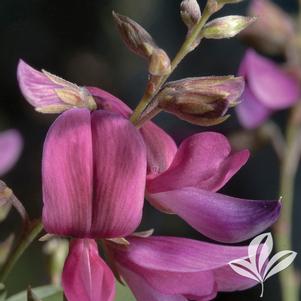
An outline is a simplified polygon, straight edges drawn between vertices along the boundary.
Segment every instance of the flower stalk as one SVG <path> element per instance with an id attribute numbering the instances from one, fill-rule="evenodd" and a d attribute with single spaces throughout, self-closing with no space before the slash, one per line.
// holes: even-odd
<path id="1" fill-rule="evenodd" d="M 145 93 L 135 110 L 131 117 L 131 120 L 133 124 L 137 125 L 142 114 L 160 90 L 162 86 L 173 72 L 179 64 L 185 57 L 189 53 L 194 49 L 196 41 L 201 38 L 201 32 L 203 28 L 211 16 L 215 11 L 210 8 L 212 8 L 210 4 L 211 1 L 207 1 L 207 3 L 201 17 L 189 33 L 185 41 L 175 57 L 171 63 L 171 67 L 169 72 L 165 75 L 156 78 L 155 85 L 151 92 L 148 87 Z M 149 112 L 151 115 L 151 119 L 155 116 Z M 157 115 L 161 110 L 156 110 Z"/>
<path id="2" fill-rule="evenodd" d="M 288 122 L 286 135 L 287 147 L 281 164 L 280 177 L 280 194 L 283 199 L 283 205 L 281 214 L 275 229 L 275 233 L 276 247 L 277 251 L 286 250 L 293 250 L 292 233 L 293 207 L 294 199 L 294 194 L 295 180 L 301 153 L 301 129 L 299 124 L 295 122 L 294 113 L 299 107 L 295 107 L 292 112 L 292 115 Z M 289 301 L 299 301 L 299 285 L 300 285 L 294 266 L 292 265 L 280 273 L 280 280 L 282 292 L 282 300 Z"/>
<path id="3" fill-rule="evenodd" d="M 23 235 L 15 248 L 11 253 L 8 258 L 6 262 L 0 271 L 0 283 L 1 283 L 5 282 L 9 274 L 13 268 L 16 263 L 22 255 L 31 244 L 38 236 L 42 231 L 43 230 L 43 226 L 41 222 L 41 220 L 37 220 L 33 222 L 32 222 L 28 229 Z"/>

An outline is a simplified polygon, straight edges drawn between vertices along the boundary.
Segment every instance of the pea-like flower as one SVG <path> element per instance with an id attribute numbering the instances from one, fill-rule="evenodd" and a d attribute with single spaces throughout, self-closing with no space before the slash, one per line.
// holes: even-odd
<path id="1" fill-rule="evenodd" d="M 277 219 L 280 209 L 279 201 L 253 201 L 234 198 L 215 193 L 246 163 L 249 155 L 247 150 L 233 154 L 227 140 L 223 135 L 209 132 L 195 135 L 185 140 L 178 148 L 170 136 L 149 120 L 139 131 L 128 119 L 132 111 L 121 101 L 110 94 L 97 88 L 84 87 L 85 97 L 80 94 L 81 88 L 72 89 L 72 98 L 65 90 L 67 84 L 57 87 L 62 80 L 52 75 L 40 73 L 21 61 L 17 72 L 22 92 L 33 106 L 41 108 L 45 112 L 51 113 L 51 102 L 45 103 L 45 99 L 52 99 L 53 104 L 72 102 L 71 108 L 64 105 L 63 112 L 50 128 L 44 145 L 43 160 L 43 220 L 46 230 L 51 233 L 76 238 L 71 243 L 68 257 L 65 263 L 62 280 L 64 291 L 68 300 L 97 301 L 112 301 L 114 297 L 114 277 L 106 263 L 100 258 L 95 240 L 101 239 L 117 241 L 132 234 L 140 222 L 144 195 L 158 209 L 179 215 L 197 230 L 211 238 L 225 242 L 235 242 L 245 240 L 262 231 Z M 114 242 L 106 243 L 113 254 L 120 272 L 134 292 L 138 300 L 163 300 L 184 301 L 189 299 L 212 300 L 218 291 L 242 289 L 254 284 L 234 283 L 233 272 L 226 266 L 229 261 L 247 254 L 247 249 L 213 245 L 182 239 L 147 238 L 141 240 L 129 237 L 129 247 L 123 246 L 126 251 L 117 251 L 109 244 L 119 245 Z M 143 260 L 145 264 L 137 265 L 137 260 Z M 75 98 L 81 103 L 77 108 Z M 192 267 L 194 260 L 198 265 Z M 187 259 L 186 254 L 192 255 Z"/>
<path id="2" fill-rule="evenodd" d="M 137 301 L 163 301 L 213 300 L 219 291 L 231 291 L 244 290 L 255 285 L 256 281 L 241 277 L 232 271 L 228 263 L 234 259 L 248 257 L 248 252 L 247 247 L 236 247 L 203 242 L 184 238 L 155 236 L 147 237 L 137 237 L 133 236 L 128 238 L 129 245 L 127 246 L 110 243 L 108 247 L 113 257 L 116 261 L 118 270 L 125 280 L 135 295 Z"/>
<path id="3" fill-rule="evenodd" d="M 255 128 L 261 125 L 273 112 L 290 107 L 298 101 L 301 94 L 300 88 L 297 79 L 280 68 L 277 64 L 266 58 L 258 54 L 253 50 L 248 50 L 241 63 L 239 71 L 239 75 L 244 76 L 246 81 L 246 87 L 242 98 L 243 100 L 241 104 L 236 107 L 237 113 L 241 124 L 246 128 Z"/>
<path id="4" fill-rule="evenodd" d="M 100 110 L 91 113 L 88 109 L 70 109 L 59 116 L 50 129 L 47 135 L 44 146 L 42 167 L 44 208 L 43 209 L 43 218 L 45 229 L 50 233 L 81 238 L 86 237 L 101 238 L 120 237 L 128 235 L 133 232 L 140 223 L 144 196 L 146 169 L 146 152 L 143 140 L 137 129 L 125 118 L 118 114 Z"/>

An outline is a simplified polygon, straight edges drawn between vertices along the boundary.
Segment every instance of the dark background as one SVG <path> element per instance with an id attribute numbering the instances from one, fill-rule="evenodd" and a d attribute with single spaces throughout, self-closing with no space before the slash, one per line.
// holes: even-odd
<path id="1" fill-rule="evenodd" d="M 111 12 L 113 10 L 132 17 L 150 31 L 159 45 L 173 57 L 183 40 L 186 30 L 179 17 L 179 5 L 181 1 L 167 0 L 106 0 L 0 0 L 0 7 L 0 130 L 16 128 L 21 131 L 25 144 L 22 156 L 15 168 L 3 178 L 10 185 L 29 211 L 32 217 L 39 217 L 41 210 L 41 182 L 40 175 L 42 144 L 49 126 L 56 116 L 37 114 L 20 94 L 16 79 L 16 68 L 19 57 L 38 69 L 42 68 L 80 85 L 98 86 L 116 95 L 134 108 L 142 95 L 146 79 L 146 63 L 125 48 L 112 21 Z M 278 161 L 271 147 L 266 145 L 254 153 L 248 163 L 231 181 L 223 191 L 230 195 L 249 198 L 270 199 L 278 198 Z M 173 75 L 174 80 L 189 76 L 235 74 L 245 49 L 244 45 L 237 39 L 230 40 L 206 41 L 193 53 L 188 56 Z M 9 278 L 8 288 L 10 293 L 25 289 L 29 282 L 34 286 L 47 283 L 46 259 L 41 256 L 40 244 L 36 244 L 26 253 Z M 204 239 L 177 217 L 163 215 L 146 205 L 143 228 L 155 228 L 157 234 L 188 236 L 198 239 Z M 179 142 L 190 134 L 205 130 L 181 121 L 169 115 L 163 113 L 154 119 Z M 259 286 L 246 292 L 220 295 L 216 300 L 259 300 Z M 265 300 L 280 301 L 278 278 L 274 277 L 266 283 Z M 238 122 L 233 111 L 232 118 L 222 125 L 213 129 L 229 135 L 240 129 Z M 10 231 L 19 229 L 18 215 L 12 213 L 9 219 L 1 227 L 1 239 Z M 220 14 L 244 14 L 248 5 L 247 1 L 240 4 L 227 6 Z M 291 13 L 296 13 L 298 1 L 284 0 L 276 2 Z M 301 252 L 300 230 L 300 218 L 295 225 L 294 251 Z M 295 221 L 300 214 L 300 185 L 297 184 Z M 281 112 L 274 117 L 281 124 L 286 120 L 286 112 Z M 297 265 L 301 266 L 301 258 L 297 258 Z M 203 7 L 205 1 L 199 1 Z M 296 182 L 300 183 L 300 175 Z"/>

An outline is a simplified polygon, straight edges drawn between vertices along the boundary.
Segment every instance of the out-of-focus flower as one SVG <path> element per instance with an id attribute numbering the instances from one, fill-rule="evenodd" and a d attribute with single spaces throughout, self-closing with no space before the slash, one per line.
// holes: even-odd
<path id="1" fill-rule="evenodd" d="M 267 0 L 253 0 L 249 8 L 248 15 L 258 17 L 256 22 L 241 33 L 241 37 L 249 42 L 254 47 L 269 54 L 282 54 L 285 52 L 286 48 L 294 37 L 295 32 L 293 19 L 277 5 L 271 1 Z"/>
<path id="2" fill-rule="evenodd" d="M 228 264 L 231 260 L 248 256 L 248 252 L 247 247 L 234 247 L 202 242 L 189 239 L 172 237 L 163 237 L 157 236 L 142 238 L 133 236 L 128 239 L 129 245 L 125 246 L 109 243 L 109 247 L 117 264 L 118 270 L 125 280 L 133 292 L 138 301 L 143 301 L 147 300 L 156 301 L 163 301 L 211 300 L 215 298 L 218 292 L 225 291 L 227 292 L 247 289 L 257 284 L 254 280 L 244 279 L 231 270 Z"/>
<path id="3" fill-rule="evenodd" d="M 242 103 L 236 107 L 237 113 L 240 121 L 243 126 L 247 128 L 255 128 L 260 125 L 275 111 L 290 107 L 298 101 L 301 94 L 299 83 L 294 77 L 283 70 L 278 65 L 266 58 L 258 54 L 252 50 L 248 50 L 241 63 L 239 71 L 239 75 L 244 76 L 246 81 L 246 86 Z"/>
<path id="4" fill-rule="evenodd" d="M 12 130 L 7 130 L 0 133 L 0 176 L 2 176 L 10 170 L 15 164 L 20 156 L 23 145 L 22 139 L 21 136 L 18 131 L 11 129 Z"/>

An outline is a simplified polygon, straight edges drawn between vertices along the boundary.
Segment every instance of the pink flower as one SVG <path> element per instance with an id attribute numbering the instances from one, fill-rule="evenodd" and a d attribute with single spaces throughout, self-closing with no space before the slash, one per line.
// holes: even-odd
<path id="1" fill-rule="evenodd" d="M 133 232 L 140 223 L 144 198 L 146 170 L 146 152 L 143 140 L 137 129 L 126 119 L 118 114 L 100 110 L 92 112 L 86 109 L 70 109 L 59 116 L 51 127 L 47 135 L 44 146 L 42 170 L 43 184 L 43 221 L 46 230 L 50 233 L 81 238 L 89 237 L 100 238 L 120 237 L 128 235 Z"/>
<path id="2" fill-rule="evenodd" d="M 277 220 L 281 206 L 278 201 L 257 201 L 233 198 L 216 193 L 248 160 L 249 154 L 247 150 L 233 154 L 229 143 L 223 135 L 211 132 L 194 135 L 186 139 L 178 149 L 170 136 L 152 122 L 146 122 L 140 131 L 145 143 L 147 155 L 147 172 L 146 197 L 158 209 L 179 215 L 194 228 L 210 238 L 224 242 L 236 242 L 248 239 L 264 230 Z M 34 106 L 42 107 L 45 99 L 51 94 L 58 103 L 63 93 L 58 94 L 50 91 L 56 91 L 58 79 L 52 76 L 46 76 L 30 67 L 21 60 L 18 70 L 18 78 L 23 92 Z M 123 102 L 110 94 L 97 88 L 87 87 L 85 89 L 93 99 L 103 114 L 108 111 L 128 118 L 132 110 L 126 106 Z M 71 127 L 79 127 L 76 117 Z M 92 114 L 102 114 L 99 110 Z M 46 84 L 45 95 L 42 90 Z M 69 219 L 77 223 L 76 218 Z M 124 140 L 131 140 L 130 135 Z M 59 179 L 57 183 L 61 183 L 63 179 Z M 55 201 L 53 207 L 58 206 Z M 47 163 L 53 161 L 47 159 Z M 113 159 L 111 166 L 115 164 Z M 57 165 L 62 166 L 61 161 Z M 88 181 L 82 185 L 88 185 Z M 108 182 L 108 186 L 113 185 Z M 62 211 L 62 216 L 66 212 Z M 55 170 L 51 171 L 55 174 Z"/>
<path id="3" fill-rule="evenodd" d="M 215 298 L 218 292 L 222 291 L 227 292 L 231 291 L 244 290 L 256 285 L 255 281 L 244 278 L 233 272 L 228 264 L 230 261 L 239 258 L 248 257 L 247 247 L 234 247 L 203 242 L 183 238 L 154 236 L 145 238 L 135 236 L 128 238 L 129 246 L 124 246 L 110 243 L 109 248 L 112 253 L 117 265 L 118 270 L 133 292 L 138 301 L 163 301 L 211 300 Z"/>
<path id="4" fill-rule="evenodd" d="M 298 101 L 301 94 L 300 88 L 298 82 L 295 78 L 284 71 L 273 62 L 261 56 L 252 50 L 248 50 L 240 65 L 239 75 L 244 76 L 246 80 L 246 86 L 242 103 L 236 107 L 238 117 L 242 125 L 247 128 L 255 128 L 259 126 L 275 111 L 287 108 L 293 105 Z"/>
<path id="5" fill-rule="evenodd" d="M 22 139 L 18 131 L 10 129 L 0 133 L 0 176 L 2 176 L 6 173 L 13 167 L 20 156 L 23 144 Z"/>
<path id="6" fill-rule="evenodd" d="M 63 273 L 63 287 L 68 300 L 95 301 L 111 301 L 114 296 L 112 273 L 99 256 L 95 242 L 90 238 L 99 239 L 117 238 L 130 235 L 140 223 L 145 186 L 148 200 L 161 210 L 176 213 L 196 229 L 211 238 L 222 241 L 233 242 L 244 240 L 260 232 L 273 223 L 279 215 L 280 205 L 278 201 L 252 201 L 227 197 L 216 193 L 240 168 L 248 160 L 248 150 L 232 154 L 227 138 L 217 133 L 202 133 L 186 139 L 178 149 L 171 137 L 153 123 L 148 121 L 139 132 L 128 120 L 131 111 L 123 102 L 106 92 L 96 88 L 84 88 L 85 98 L 80 94 L 81 88 L 66 92 L 64 85 L 57 88 L 58 77 L 43 75 L 21 61 L 18 71 L 18 77 L 22 91 L 34 106 L 53 113 L 51 105 L 63 101 L 63 113 L 59 116 L 50 129 L 45 142 L 43 157 L 43 221 L 47 232 L 79 238 L 72 242 Z M 144 240 L 129 238 L 130 246 L 124 254 L 116 250 L 115 257 L 121 272 L 139 299 L 145 301 L 166 300 L 181 301 L 193 298 L 200 300 L 210 300 L 221 290 L 242 289 L 254 284 L 235 284 L 227 275 L 233 273 L 227 266 L 227 262 L 244 254 L 245 249 L 211 245 L 183 239 L 148 238 Z M 133 256 L 138 253 L 137 257 L 144 261 L 138 271 L 131 262 Z M 149 275 L 148 262 L 152 265 L 157 260 L 158 265 Z M 78 98 L 81 108 L 69 108 L 70 98 L 73 106 Z M 149 293 L 140 295 L 136 287 L 141 285 Z M 87 110 L 93 101 L 100 110 Z M 184 259 L 182 254 L 190 254 L 190 259 Z M 52 101 L 45 104 L 50 94 Z M 193 260 L 198 263 L 193 271 Z M 211 252 L 213 261 L 208 260 Z M 179 250 L 176 254 L 176 245 Z"/>
<path id="7" fill-rule="evenodd" d="M 250 153 L 246 150 L 235 153 L 231 152 L 231 146 L 223 135 L 211 131 L 191 136 L 183 141 L 173 159 L 169 156 L 170 166 L 156 175 L 152 174 L 148 178 L 146 188 L 146 197 L 152 204 L 160 210 L 177 214 L 194 228 L 211 239 L 229 243 L 243 241 L 261 232 L 275 222 L 279 215 L 281 205 L 278 201 L 252 200 L 240 199 L 223 195 L 216 192 L 226 184 L 230 179 L 248 160 Z"/>
<path id="8" fill-rule="evenodd" d="M 70 247 L 69 255 L 66 260 L 64 267 L 62 281 L 64 292 L 68 300 L 73 301 L 77 300 L 84 301 L 113 301 L 115 294 L 115 282 L 113 273 L 99 255 L 97 245 L 95 241 L 90 239 L 79 239 L 71 242 Z"/>

